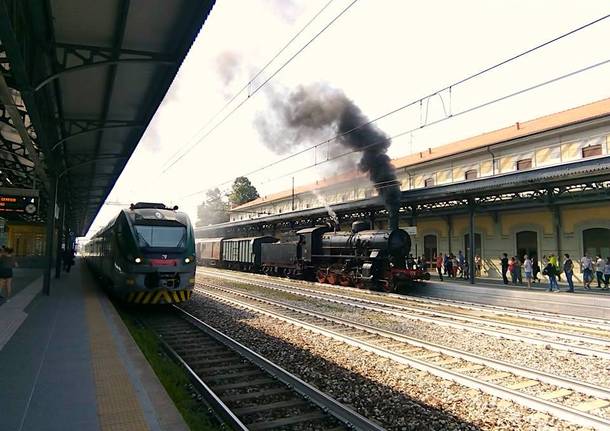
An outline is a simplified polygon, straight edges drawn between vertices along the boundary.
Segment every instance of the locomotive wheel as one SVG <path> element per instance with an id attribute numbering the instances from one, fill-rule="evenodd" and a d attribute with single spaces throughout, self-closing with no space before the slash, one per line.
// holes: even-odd
<path id="1" fill-rule="evenodd" d="M 326 272 L 322 270 L 318 270 L 316 276 L 318 282 L 321 283 L 327 283 L 327 277 Z"/>
<path id="2" fill-rule="evenodd" d="M 338 284 L 339 278 L 337 274 L 333 272 L 329 272 L 328 277 L 327 275 L 327 280 L 329 284 L 334 285 Z"/>
<path id="3" fill-rule="evenodd" d="M 352 285 L 352 280 L 350 276 L 345 274 L 342 274 L 339 279 L 339 284 L 344 287 L 347 287 Z"/>

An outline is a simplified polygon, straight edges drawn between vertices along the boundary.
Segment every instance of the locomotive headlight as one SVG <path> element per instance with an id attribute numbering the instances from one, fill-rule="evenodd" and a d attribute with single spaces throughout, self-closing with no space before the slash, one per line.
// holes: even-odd
<path id="1" fill-rule="evenodd" d="M 184 261 L 187 265 L 188 264 L 191 262 L 191 258 L 189 257 L 185 257 Z"/>
<path id="2" fill-rule="evenodd" d="M 139 257 L 136 257 L 134 260 L 134 261 L 136 264 L 140 264 L 142 261 L 143 260 Z"/>

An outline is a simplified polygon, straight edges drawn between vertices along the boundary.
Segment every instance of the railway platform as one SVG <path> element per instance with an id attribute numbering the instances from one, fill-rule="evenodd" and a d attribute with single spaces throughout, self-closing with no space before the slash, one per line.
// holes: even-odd
<path id="1" fill-rule="evenodd" d="M 52 282 L 52 296 L 41 295 L 42 283 L 41 270 L 18 270 L 14 280 L 15 292 L 10 301 L 0 305 L 0 431 L 43 430 L 156 430 L 180 431 L 189 429 L 132 338 L 111 303 L 95 284 L 88 271 L 78 263 L 69 274 L 63 273 L 61 278 Z"/>
<path id="2" fill-rule="evenodd" d="M 476 284 L 472 285 L 465 279 L 450 279 L 445 277 L 443 282 L 434 275 L 430 281 L 411 288 L 409 293 L 416 296 L 425 296 L 443 299 L 515 308 L 520 308 L 525 310 L 540 311 L 588 317 L 600 319 L 610 319 L 610 292 L 601 290 L 594 287 L 590 290 L 586 290 L 581 286 L 575 286 L 575 292 L 571 293 L 567 292 L 567 284 L 559 282 L 560 292 L 547 292 L 548 283 L 546 279 L 539 283 L 535 283 L 531 289 L 527 289 L 527 285 L 505 285 L 499 280 L 476 279 Z"/>

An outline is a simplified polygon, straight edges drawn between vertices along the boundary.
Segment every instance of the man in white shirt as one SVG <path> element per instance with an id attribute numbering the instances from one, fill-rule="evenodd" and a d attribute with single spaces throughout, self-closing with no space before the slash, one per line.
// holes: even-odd
<path id="1" fill-rule="evenodd" d="M 595 266 L 596 276 L 598 287 L 599 288 L 601 289 L 604 282 L 604 269 L 605 263 L 603 259 L 602 259 L 600 255 L 597 255 L 596 258 Z"/>
<path id="2" fill-rule="evenodd" d="M 590 289 L 590 282 L 591 284 L 593 274 L 592 269 L 592 260 L 585 251 L 585 255 L 582 257 L 580 262 L 581 266 L 581 271 L 583 274 L 583 281 L 585 289 Z"/>

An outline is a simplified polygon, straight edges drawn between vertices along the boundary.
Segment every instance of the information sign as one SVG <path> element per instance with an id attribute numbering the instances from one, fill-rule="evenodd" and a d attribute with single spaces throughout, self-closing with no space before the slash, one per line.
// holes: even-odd
<path id="1" fill-rule="evenodd" d="M 2 188 L 0 191 L 0 213 L 22 213 L 31 215 L 37 213 L 38 209 L 39 199 L 37 190 L 23 189 L 12 189 Z"/>

